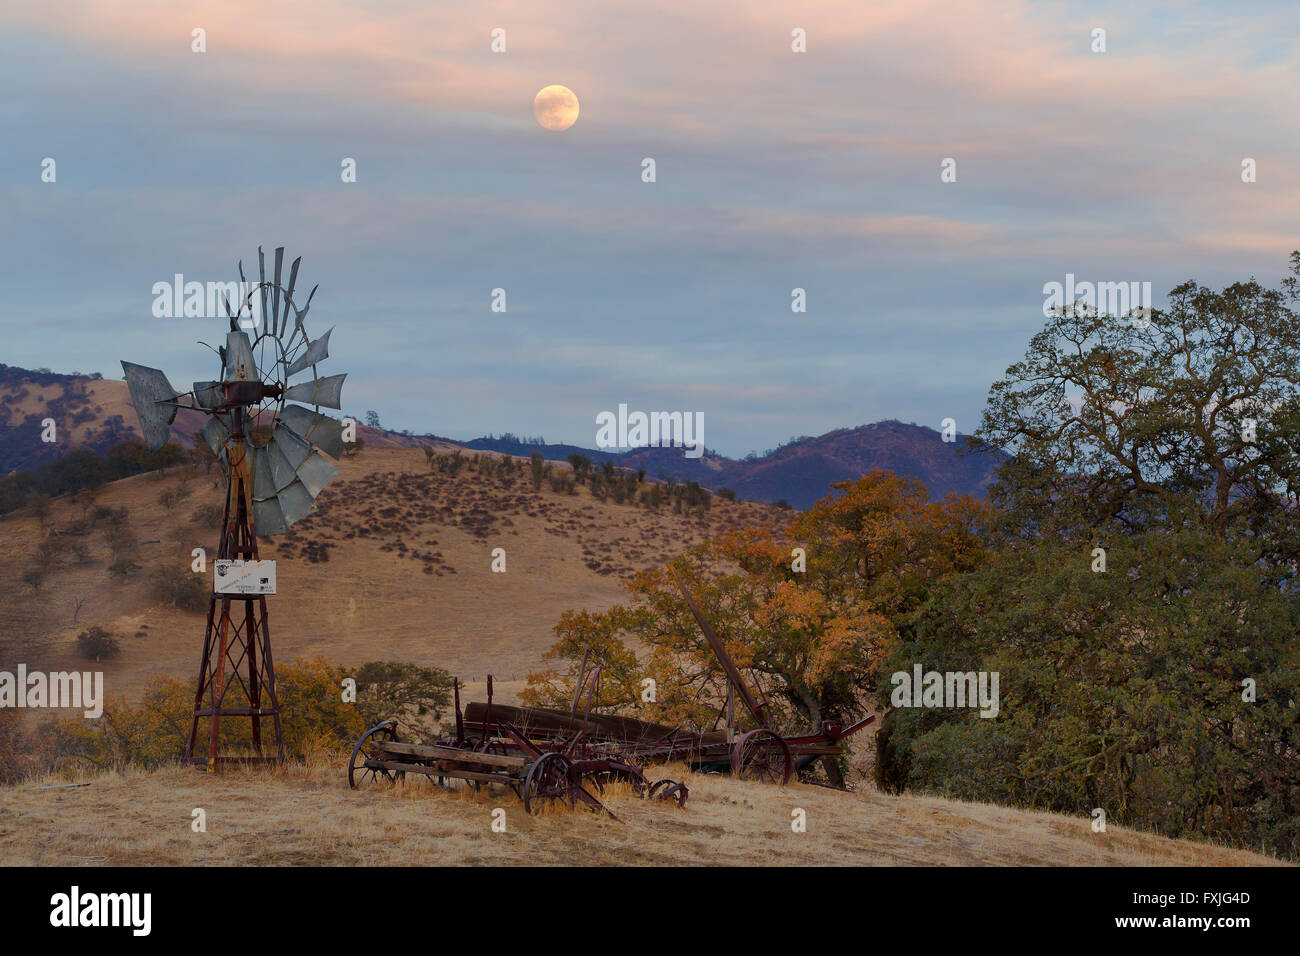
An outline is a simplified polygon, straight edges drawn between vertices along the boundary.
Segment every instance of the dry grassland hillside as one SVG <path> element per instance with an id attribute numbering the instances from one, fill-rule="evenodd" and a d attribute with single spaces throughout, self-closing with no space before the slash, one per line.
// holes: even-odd
<path id="1" fill-rule="evenodd" d="M 1236 866 L 1277 865 L 1277 861 L 1249 852 L 1159 837 L 1109 825 L 1106 833 L 1093 833 L 1088 819 L 921 797 L 839 792 L 797 783 L 785 788 L 715 775 L 690 775 L 682 767 L 654 768 L 649 775 L 686 779 L 692 793 L 686 807 L 637 799 L 628 789 L 608 791 L 604 799 L 619 821 L 558 807 L 529 818 L 514 794 L 499 789 L 446 791 L 415 778 L 402 785 L 349 790 L 341 766 L 293 766 L 278 772 L 235 770 L 213 776 L 189 769 L 104 775 L 80 789 L 37 790 L 35 783 L 0 792 L 0 863 L 16 865 L 762 865 L 1193 865 Z M 491 813 L 496 806 L 506 810 L 507 832 L 491 832 Z M 794 807 L 806 811 L 807 831 L 795 834 L 790 826 Z M 207 832 L 191 832 L 192 810 L 205 809 Z"/>
<path id="2" fill-rule="evenodd" d="M 657 511 L 599 501 L 581 484 L 576 494 L 534 489 L 526 471 L 503 477 L 462 469 L 454 476 L 430 467 L 421 449 L 368 448 L 338 464 L 342 474 L 318 498 L 318 512 L 294 526 L 288 535 L 260 539 L 261 557 L 277 559 L 278 594 L 269 599 L 272 641 L 278 661 L 317 656 L 345 666 L 383 658 L 444 667 L 468 681 L 472 693 L 488 672 L 498 677 L 503 698 L 509 699 L 555 639 L 551 629 L 566 608 L 604 609 L 624 599 L 619 580 L 723 530 L 779 519 L 787 512 L 756 504 L 714 499 L 707 515 L 682 516 L 666 505 Z M 107 693 L 135 700 L 150 675 L 160 673 L 190 680 L 198 669 L 205 615 L 183 610 L 155 598 L 149 580 L 158 567 L 190 568 L 194 547 L 215 551 L 217 531 L 194 515 L 203 507 L 222 504 L 215 468 L 210 476 L 177 469 L 168 475 L 142 474 L 104 486 L 90 501 L 54 500 L 46 523 L 54 532 L 66 531 L 96 507 L 125 508 L 138 546 L 128 557 L 141 567 L 124 581 L 105 570 L 114 561 L 105 528 L 53 536 L 69 547 L 37 590 L 20 580 L 46 538 L 35 516 L 13 513 L 0 521 L 0 659 L 23 660 L 32 669 L 61 670 L 85 665 L 74 653 L 76 634 L 94 624 L 121 636 L 122 657 L 102 663 Z M 491 571 L 493 548 L 506 550 L 506 573 Z"/>

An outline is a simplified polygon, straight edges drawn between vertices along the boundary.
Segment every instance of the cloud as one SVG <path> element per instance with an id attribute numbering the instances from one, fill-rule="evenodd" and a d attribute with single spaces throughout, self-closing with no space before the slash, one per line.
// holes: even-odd
<path id="1" fill-rule="evenodd" d="M 1151 280 L 1158 295 L 1182 279 L 1275 281 L 1300 239 L 1300 119 L 1294 109 L 1300 15 L 1293 5 L 1178 3 L 1138 11 L 1125 4 L 862 2 L 619 5 L 323 0 L 311 4 L 61 0 L 0 9 L 0 190 L 8 227 L 0 236 L 6 362 L 114 371 L 117 355 L 205 374 L 195 332 L 149 318 L 150 285 L 175 273 L 225 280 L 264 243 L 304 257 L 304 277 L 323 284 L 312 314 L 332 323 L 354 394 L 401 426 L 465 435 L 470 430 L 563 433 L 621 396 L 708 403 L 711 444 L 739 453 L 786 437 L 879 418 L 974 420 L 990 383 L 1041 325 L 1042 285 L 1071 273 L 1095 281 Z M 531 112 L 534 93 L 557 82 L 579 94 L 583 119 L 561 136 L 540 129 Z M 58 159 L 58 184 L 38 181 L 41 157 Z M 790 312 L 791 288 L 807 290 L 809 312 Z M 1245 156 L 1259 161 L 1258 183 L 1239 181 Z M 940 183 L 940 160 L 957 159 L 957 183 Z M 358 183 L 339 181 L 343 157 L 357 160 Z M 792 28 L 807 30 L 808 53 L 790 52 Z M 504 316 L 487 308 L 496 287 L 510 296 Z M 1107 29 L 1107 53 L 1090 52 L 1094 26 Z M 508 53 L 490 52 L 493 28 L 506 29 Z M 194 28 L 206 30 L 208 53 L 189 51 Z M 645 156 L 656 158 L 658 182 L 640 181 Z"/>

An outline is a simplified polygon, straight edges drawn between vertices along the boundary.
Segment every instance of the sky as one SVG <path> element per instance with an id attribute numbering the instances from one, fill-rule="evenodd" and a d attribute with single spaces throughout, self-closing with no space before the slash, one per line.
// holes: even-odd
<path id="1" fill-rule="evenodd" d="M 1276 286 L 1300 240 L 1300 5 L 1293 3 L 828 2 L 524 2 L 57 0 L 0 9 L 0 362 L 121 377 L 119 358 L 164 369 L 175 384 L 215 377 L 216 358 L 195 343 L 223 339 L 224 318 L 155 318 L 153 285 L 181 272 L 187 281 L 228 281 L 278 245 L 303 258 L 300 287 L 320 283 L 307 324 L 314 335 L 335 327 L 323 373 L 347 372 L 345 411 L 377 410 L 384 426 L 463 439 L 506 431 L 592 447 L 601 410 L 700 412 L 709 448 L 736 457 L 806 435 L 892 418 L 973 431 L 990 387 L 1042 326 L 1046 282 L 1151 281 L 1156 303 L 1187 278 L 1217 287 L 1253 276 Z M 533 116 L 533 96 L 555 83 L 576 93 L 581 115 L 569 130 L 545 130 Z M 805 290 L 807 312 L 791 312 L 794 288 Z M 1255 159 L 1256 182 L 1242 182 L 1243 159 Z M 492 312 L 493 289 L 505 289 L 506 312 Z M 41 181 L 44 159 L 55 160 L 55 182 Z M 655 182 L 643 182 L 643 159 L 655 159 Z M 793 30 L 804 30 L 807 52 L 793 52 Z M 192 51 L 194 29 L 204 30 L 206 52 Z M 493 52 L 493 30 L 505 30 L 505 52 Z M 343 182 L 342 162 L 351 158 L 357 181 Z M 940 179 L 950 157 L 957 180 Z"/>

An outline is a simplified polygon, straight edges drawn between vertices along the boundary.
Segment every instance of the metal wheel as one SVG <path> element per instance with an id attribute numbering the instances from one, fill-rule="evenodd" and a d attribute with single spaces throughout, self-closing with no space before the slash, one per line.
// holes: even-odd
<path id="1" fill-rule="evenodd" d="M 530 814 L 539 813 L 544 806 L 557 800 L 564 800 L 572 806 L 572 798 L 570 794 L 569 776 L 570 762 L 567 757 L 557 752 L 549 752 L 544 754 L 529 767 L 523 786 L 523 800 L 525 811 Z"/>
<path id="2" fill-rule="evenodd" d="M 685 784 L 666 778 L 662 778 L 653 784 L 646 795 L 647 799 L 670 799 L 675 801 L 679 808 L 684 807 L 689 795 L 689 791 Z"/>
<path id="3" fill-rule="evenodd" d="M 490 739 L 481 739 L 470 742 L 470 750 L 475 753 L 490 754 L 500 756 L 509 756 L 509 748 L 501 741 Z M 475 792 L 480 792 L 486 783 L 477 781 L 467 781 Z"/>
<path id="4" fill-rule="evenodd" d="M 742 734 L 733 745 L 731 759 L 731 768 L 733 775 L 740 779 L 776 783 L 783 786 L 792 778 L 794 765 L 789 748 L 784 739 L 768 729 L 758 729 Z"/>
<path id="5" fill-rule="evenodd" d="M 587 775 L 584 779 L 589 779 L 595 786 L 600 794 L 604 794 L 606 782 L 624 782 L 630 784 L 635 794 L 639 797 L 645 797 L 648 784 L 644 775 L 640 769 L 630 762 L 622 760 L 609 760 L 609 769 Z"/>
<path id="6" fill-rule="evenodd" d="M 388 720 L 370 729 L 359 739 L 353 751 L 349 762 L 348 777 L 350 788 L 355 789 L 366 783 L 373 783 L 380 779 L 392 784 L 405 777 L 403 772 L 368 766 L 368 762 L 382 760 L 381 749 L 375 745 L 381 741 L 397 741 L 396 720 Z"/>

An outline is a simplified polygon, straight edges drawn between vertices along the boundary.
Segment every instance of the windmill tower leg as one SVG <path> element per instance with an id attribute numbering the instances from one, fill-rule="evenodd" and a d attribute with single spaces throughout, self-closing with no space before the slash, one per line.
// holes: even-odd
<path id="1" fill-rule="evenodd" d="M 206 630 L 186 757 L 189 762 L 206 765 L 213 772 L 220 760 L 228 759 L 219 754 L 221 718 L 250 717 L 252 756 L 227 758 L 246 761 L 283 761 L 284 751 L 265 596 L 236 598 L 212 590 L 210 598 Z M 258 560 L 257 546 L 248 509 L 247 474 L 243 466 L 243 436 L 233 436 L 228 452 L 234 465 L 217 559 Z M 271 717 L 274 734 L 274 754 L 268 757 L 263 748 L 261 717 Z M 208 734 L 207 754 L 197 752 L 200 725 L 206 719 Z M 233 691 L 243 699 L 226 700 Z M 243 605 L 231 613 L 234 603 Z"/>

